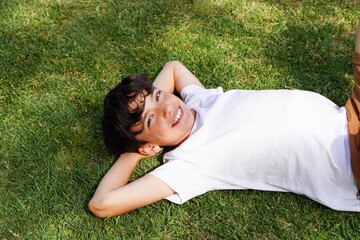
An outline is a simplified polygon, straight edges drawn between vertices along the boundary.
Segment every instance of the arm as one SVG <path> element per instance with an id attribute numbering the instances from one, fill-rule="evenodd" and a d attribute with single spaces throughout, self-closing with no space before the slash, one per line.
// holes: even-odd
<path id="1" fill-rule="evenodd" d="M 178 61 L 172 61 L 167 63 L 166 63 L 156 78 L 153 83 L 154 86 L 162 90 L 173 93 L 175 90 L 180 94 L 183 88 L 189 85 L 196 85 L 202 87 L 204 87 L 200 82 L 183 64 Z"/>
<path id="2" fill-rule="evenodd" d="M 128 180 L 133 170 L 137 164 L 144 156 L 137 153 L 126 153 L 121 155 L 115 163 L 105 175 L 100 183 L 88 205 L 90 211 L 99 217 L 109 217 L 119 215 L 150 204 L 160 200 L 167 196 L 173 194 L 173 190 L 166 184 L 156 177 L 149 175 L 144 176 L 128 184 Z"/>
<path id="3" fill-rule="evenodd" d="M 360 19 L 359 19 L 356 33 L 356 37 L 355 48 L 355 52 L 360 55 Z"/>

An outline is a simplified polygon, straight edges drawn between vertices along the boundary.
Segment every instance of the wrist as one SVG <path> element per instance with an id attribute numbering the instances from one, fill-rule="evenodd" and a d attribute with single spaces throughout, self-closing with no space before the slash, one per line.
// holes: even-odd
<path id="1" fill-rule="evenodd" d="M 140 160 L 144 158 L 144 156 L 139 153 L 131 152 L 127 152 L 129 153 L 125 153 L 121 154 L 118 160 L 125 160 L 133 162 L 137 162 L 136 163 L 140 161 Z"/>

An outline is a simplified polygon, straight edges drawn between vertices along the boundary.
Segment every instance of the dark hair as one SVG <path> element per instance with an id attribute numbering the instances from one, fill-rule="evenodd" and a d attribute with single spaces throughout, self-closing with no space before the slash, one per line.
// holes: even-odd
<path id="1" fill-rule="evenodd" d="M 152 93 L 153 87 L 147 76 L 143 73 L 138 75 L 134 75 L 123 78 L 119 84 L 107 94 L 104 101 L 103 112 L 101 123 L 103 137 L 105 145 L 110 151 L 112 153 L 118 155 L 127 152 L 138 152 L 138 147 L 139 147 L 146 142 L 136 140 L 135 136 L 141 132 L 131 132 L 131 127 L 142 122 L 142 114 L 144 110 L 145 101 L 145 97 Z M 133 101 L 139 101 L 138 103 L 130 105 Z"/>

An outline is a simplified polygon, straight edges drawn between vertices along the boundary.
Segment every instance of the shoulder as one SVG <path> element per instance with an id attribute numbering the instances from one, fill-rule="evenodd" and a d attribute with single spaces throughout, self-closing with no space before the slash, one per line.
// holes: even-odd
<path id="1" fill-rule="evenodd" d="M 181 92 L 181 97 L 183 101 L 187 104 L 198 101 L 204 101 L 210 97 L 213 96 L 219 95 L 224 93 L 222 88 L 220 87 L 219 87 L 215 89 L 206 89 L 196 85 L 187 85 Z"/>
<path id="2" fill-rule="evenodd" d="M 223 89 L 220 87 L 213 89 L 214 88 L 209 89 L 196 85 L 189 85 L 185 87 L 184 87 L 180 93 L 182 98 L 184 99 L 186 97 L 190 95 L 205 96 L 216 95 L 224 93 Z"/>

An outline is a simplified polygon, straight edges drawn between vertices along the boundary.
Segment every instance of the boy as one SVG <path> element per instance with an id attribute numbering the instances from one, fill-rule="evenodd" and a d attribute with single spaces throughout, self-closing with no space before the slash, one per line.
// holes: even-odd
<path id="1" fill-rule="evenodd" d="M 357 191 L 360 187 L 359 123 L 360 95 L 360 22 L 357 29 L 354 64 L 356 85 L 351 98 L 342 109 L 324 97 L 312 92 L 292 90 L 269 90 L 255 91 L 233 90 L 224 93 L 221 88 L 207 90 L 189 70 L 177 61 L 167 63 L 151 85 L 144 75 L 132 76 L 126 78 L 108 94 L 104 102 L 104 111 L 102 125 L 105 145 L 120 156 L 103 178 L 89 204 L 89 208 L 97 217 L 108 217 L 121 214 L 165 198 L 179 204 L 208 191 L 220 189 L 253 189 L 273 191 L 293 192 L 304 195 L 335 210 L 354 211 L 360 212 L 360 203 Z M 140 160 L 156 154 L 161 151 L 163 146 L 178 146 L 164 155 L 164 164 L 150 173 L 128 184 L 129 176 Z M 184 101 L 172 94 L 175 90 L 179 93 Z"/>

